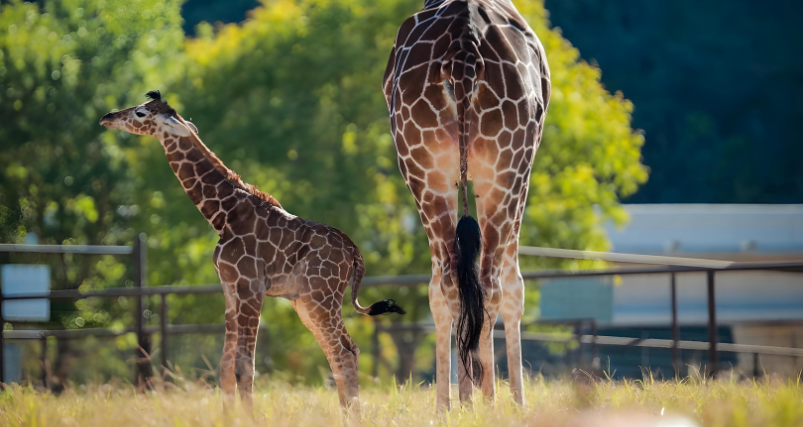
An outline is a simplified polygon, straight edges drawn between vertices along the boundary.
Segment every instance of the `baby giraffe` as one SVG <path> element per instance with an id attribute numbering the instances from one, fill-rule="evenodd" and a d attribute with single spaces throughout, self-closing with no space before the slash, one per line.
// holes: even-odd
<path id="1" fill-rule="evenodd" d="M 365 271 L 362 257 L 357 247 L 346 234 L 335 228 L 303 219 L 286 212 L 275 198 L 242 181 L 239 176 L 225 166 L 199 139 L 197 128 L 185 120 L 161 98 L 159 91 L 151 91 L 146 95 L 150 100 L 144 104 L 104 115 L 99 123 L 109 129 L 121 129 L 136 135 L 149 135 L 158 139 L 163 146 L 170 166 L 186 192 L 221 238 L 213 254 L 213 262 L 222 284 L 226 300 L 224 349 L 220 365 L 220 385 L 225 394 L 231 397 L 238 388 L 244 407 L 251 412 L 253 405 L 253 386 L 255 349 L 260 313 L 265 295 L 290 299 L 303 324 L 311 331 L 325 353 L 335 378 L 342 408 L 359 416 L 358 391 L 358 349 L 344 327 L 341 315 L 342 302 L 346 288 L 351 283 L 353 305 L 360 314 L 377 315 L 390 312 L 406 314 L 393 300 L 381 301 L 366 308 L 359 305 L 357 299 L 360 283 Z"/>

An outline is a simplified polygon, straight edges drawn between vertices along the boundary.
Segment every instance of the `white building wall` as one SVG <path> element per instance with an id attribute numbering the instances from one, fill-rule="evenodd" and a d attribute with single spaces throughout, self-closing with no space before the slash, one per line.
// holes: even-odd
<path id="1" fill-rule="evenodd" d="M 769 271 L 730 271 L 715 273 L 715 289 L 718 324 L 734 324 L 764 321 L 778 321 L 803 320 L 803 274 Z M 667 274 L 621 276 L 620 280 L 614 280 L 612 325 L 668 325 L 671 321 L 670 278 Z M 678 308 L 678 317 L 680 325 L 706 325 L 708 321 L 706 273 L 676 273 Z"/>

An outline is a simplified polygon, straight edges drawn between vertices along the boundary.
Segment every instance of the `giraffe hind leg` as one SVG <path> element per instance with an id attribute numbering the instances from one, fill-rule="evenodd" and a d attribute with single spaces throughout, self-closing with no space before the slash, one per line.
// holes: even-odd
<path id="1" fill-rule="evenodd" d="M 359 419 L 360 410 L 359 393 L 358 360 L 359 350 L 344 328 L 342 333 L 339 339 L 340 345 L 327 352 L 327 359 L 334 373 L 336 366 L 340 373 L 335 375 L 335 379 L 337 386 L 341 405 L 345 410 L 348 415 L 354 415 Z"/>
<path id="2" fill-rule="evenodd" d="M 500 314 L 504 323 L 510 387 L 511 393 L 515 402 L 522 406 L 526 405 L 521 345 L 521 320 L 524 310 L 524 281 L 520 271 L 518 252 L 520 227 L 527 198 L 528 186 L 523 186 L 521 190 L 519 207 L 514 222 L 511 239 L 507 246 L 504 258 L 501 284 L 503 292 Z M 529 172 L 527 176 L 529 180 Z"/>
<path id="3" fill-rule="evenodd" d="M 524 407 L 526 402 L 523 381 L 523 373 L 521 343 L 521 320 L 524 309 L 524 282 L 519 269 L 518 260 L 518 229 L 520 222 L 520 215 L 514 230 L 516 239 L 509 244 L 506 252 L 502 278 L 503 297 L 500 312 L 504 323 L 510 387 L 514 401 Z"/>
<path id="4" fill-rule="evenodd" d="M 303 323 L 313 334 L 326 356 L 336 382 L 341 407 L 345 416 L 354 416 L 359 420 L 360 409 L 359 398 L 358 363 L 359 350 L 347 332 L 342 320 L 340 303 L 329 309 L 324 308 L 321 303 L 313 300 L 308 296 L 304 296 L 292 302 Z"/>
<path id="5" fill-rule="evenodd" d="M 515 279 L 513 279 L 513 283 L 504 288 L 503 305 L 501 312 L 505 328 L 506 350 L 508 362 L 509 380 L 511 393 L 515 402 L 521 406 L 525 406 L 525 395 L 523 383 L 523 373 L 520 330 L 521 324 L 521 318 L 523 314 L 523 280 L 520 275 Z"/>
<path id="6" fill-rule="evenodd" d="M 435 325 L 436 331 L 436 403 L 438 412 L 449 411 L 451 407 L 450 395 L 451 387 L 451 341 L 453 318 L 441 289 L 441 267 L 433 261 L 433 273 L 429 287 L 429 302 Z"/>

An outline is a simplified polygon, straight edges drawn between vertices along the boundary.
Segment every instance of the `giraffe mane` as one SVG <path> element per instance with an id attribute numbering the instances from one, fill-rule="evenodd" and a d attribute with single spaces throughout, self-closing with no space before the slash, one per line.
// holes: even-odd
<path id="1" fill-rule="evenodd" d="M 276 198 L 269 194 L 260 190 L 256 186 L 244 182 L 237 173 L 230 169 L 203 143 L 199 137 L 180 115 L 176 114 L 176 116 L 190 131 L 191 136 L 189 140 L 199 149 L 206 159 L 210 161 L 215 168 L 220 173 L 237 188 L 242 190 L 280 208 L 283 208 Z"/>

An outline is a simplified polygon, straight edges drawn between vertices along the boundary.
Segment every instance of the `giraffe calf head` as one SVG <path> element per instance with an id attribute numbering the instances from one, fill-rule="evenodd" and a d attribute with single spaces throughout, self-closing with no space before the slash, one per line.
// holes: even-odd
<path id="1" fill-rule="evenodd" d="M 146 93 L 146 97 L 151 100 L 140 105 L 104 115 L 100 120 L 100 124 L 109 129 L 121 129 L 136 135 L 165 136 L 165 134 L 177 137 L 185 137 L 193 133 L 198 134 L 197 128 L 191 123 L 182 119 L 173 108 L 168 105 L 166 101 L 162 101 L 160 92 L 157 90 Z"/>

